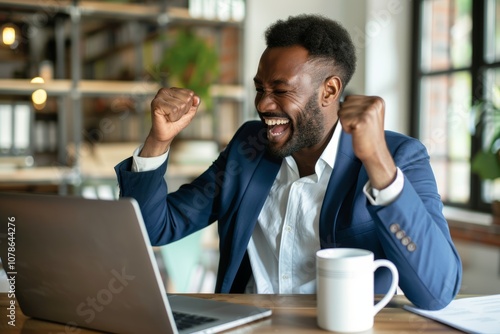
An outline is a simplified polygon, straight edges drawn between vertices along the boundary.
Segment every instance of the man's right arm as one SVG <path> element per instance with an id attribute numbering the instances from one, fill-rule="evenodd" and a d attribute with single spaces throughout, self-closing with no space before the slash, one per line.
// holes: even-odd
<path id="1" fill-rule="evenodd" d="M 166 205 L 168 190 L 164 178 L 170 145 L 173 140 L 191 121 L 195 115 L 200 104 L 200 98 L 191 90 L 179 88 L 161 88 L 151 103 L 151 110 L 152 124 L 151 129 L 143 145 L 135 151 L 133 157 L 122 162 L 115 167 L 119 185 L 121 197 L 133 197 L 139 203 L 150 238 L 153 244 L 160 243 L 159 236 L 168 234 L 169 238 L 164 238 L 163 243 L 168 242 L 167 239 L 179 237 L 174 233 L 165 233 Z M 183 232 L 180 228 L 179 234 Z"/>

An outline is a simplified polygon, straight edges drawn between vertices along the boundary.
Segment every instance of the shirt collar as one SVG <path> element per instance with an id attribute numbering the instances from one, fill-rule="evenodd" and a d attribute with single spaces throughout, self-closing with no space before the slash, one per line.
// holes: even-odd
<path id="1" fill-rule="evenodd" d="M 335 164 L 338 149 L 341 131 L 342 127 L 339 121 L 338 120 L 335 126 L 334 132 L 327 146 L 321 155 L 319 159 L 320 160 L 324 161 L 329 167 L 333 169 Z"/>

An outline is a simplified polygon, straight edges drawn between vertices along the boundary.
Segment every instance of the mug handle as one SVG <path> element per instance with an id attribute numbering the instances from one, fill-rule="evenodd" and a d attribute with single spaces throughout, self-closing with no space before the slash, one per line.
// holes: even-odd
<path id="1" fill-rule="evenodd" d="M 379 259 L 374 261 L 374 267 L 373 272 L 380 267 L 387 267 L 391 271 L 392 277 L 391 285 L 388 291 L 382 299 L 378 303 L 374 305 L 374 309 L 373 316 L 374 316 L 385 306 L 386 306 L 395 294 L 399 279 L 398 271 L 395 265 L 391 261 L 383 259 Z"/>

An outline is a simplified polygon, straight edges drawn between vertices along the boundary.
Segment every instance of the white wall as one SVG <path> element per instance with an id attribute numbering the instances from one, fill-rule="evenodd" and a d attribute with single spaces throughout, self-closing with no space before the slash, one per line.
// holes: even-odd
<path id="1" fill-rule="evenodd" d="M 244 33 L 244 50 L 245 54 L 244 79 L 247 86 L 248 104 L 245 109 L 247 113 L 244 118 L 254 118 L 256 114 L 253 104 L 254 95 L 253 80 L 261 54 L 265 48 L 264 31 L 269 25 L 278 19 L 285 19 L 289 16 L 304 13 L 322 14 L 338 21 L 350 32 L 358 52 L 358 63 L 356 72 L 347 88 L 348 92 L 356 94 L 378 95 L 383 97 L 386 101 L 386 128 L 407 133 L 409 77 L 410 64 L 409 60 L 410 12 L 411 2 L 407 0 L 377 0 L 373 1 L 357 0 L 311 0 L 294 2 L 287 0 L 252 0 L 247 2 L 247 15 Z"/>
<path id="2" fill-rule="evenodd" d="M 389 129 L 408 134 L 409 130 L 409 114 L 411 56 L 411 0 L 372 0 L 367 3 L 367 17 L 365 29 L 366 70 L 365 77 L 366 95 L 377 95 L 383 97 L 386 103 L 385 127 Z"/>

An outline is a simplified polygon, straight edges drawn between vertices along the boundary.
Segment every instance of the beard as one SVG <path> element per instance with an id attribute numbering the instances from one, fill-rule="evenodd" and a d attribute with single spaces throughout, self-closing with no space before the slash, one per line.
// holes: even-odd
<path id="1" fill-rule="evenodd" d="M 319 143 L 322 139 L 324 131 L 324 126 L 322 114 L 317 101 L 317 94 L 314 93 L 307 102 L 305 108 L 298 116 L 296 120 L 292 135 L 288 141 L 281 147 L 277 147 L 269 143 L 268 145 L 268 149 L 271 154 L 280 158 L 283 158 L 289 156 L 303 148 L 310 147 Z"/>

